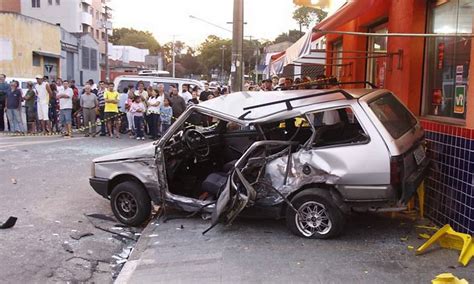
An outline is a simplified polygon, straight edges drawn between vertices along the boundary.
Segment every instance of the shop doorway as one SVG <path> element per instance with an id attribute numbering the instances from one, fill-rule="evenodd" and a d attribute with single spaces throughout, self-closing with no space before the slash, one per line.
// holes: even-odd
<path id="1" fill-rule="evenodd" d="M 387 37 L 378 37 L 374 36 L 368 38 L 368 48 L 367 67 L 366 80 L 373 83 L 380 88 L 384 88 L 386 80 L 387 56 L 386 58 L 387 50 Z M 369 32 L 374 33 L 379 33 L 381 34 L 388 33 L 387 23 L 385 22 L 369 29 Z"/>

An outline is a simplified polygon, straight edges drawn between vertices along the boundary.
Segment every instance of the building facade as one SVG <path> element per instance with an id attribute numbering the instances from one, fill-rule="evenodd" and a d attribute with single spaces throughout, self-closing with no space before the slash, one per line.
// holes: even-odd
<path id="1" fill-rule="evenodd" d="M 45 75 L 52 79 L 61 76 L 60 67 L 61 48 L 60 39 L 60 28 L 55 25 L 16 13 L 8 12 L 0 12 L 0 50 L 0 71 L 10 77 L 33 78 L 38 74 Z"/>
<path id="2" fill-rule="evenodd" d="M 426 188 L 425 213 L 439 225 L 449 223 L 455 230 L 474 234 L 474 89 L 469 86 L 474 84 L 474 47 L 472 43 L 472 36 L 461 36 L 473 33 L 474 2 L 470 0 L 370 0 L 370 7 L 365 7 L 365 12 L 352 20 L 332 29 L 336 31 L 379 33 L 403 33 L 420 34 L 409 37 L 391 36 L 371 36 L 331 33 L 326 35 L 327 44 L 326 48 L 328 61 L 333 66 L 326 69 L 327 75 L 337 76 L 340 81 L 372 81 L 379 87 L 391 90 L 404 102 L 413 113 L 419 116 L 426 131 L 430 157 L 433 161 L 429 174 L 425 181 Z M 451 34 L 447 36 L 435 36 L 438 34 Z M 422 34 L 433 34 L 429 38 Z"/>
<path id="3" fill-rule="evenodd" d="M 99 44 L 101 54 L 105 54 L 105 35 L 102 23 L 106 17 L 104 6 L 105 6 L 105 0 L 6 0 L 10 2 L 20 2 L 20 9 L 19 13 L 48 22 L 59 25 L 67 31 L 73 33 L 89 33 Z"/>
<path id="4" fill-rule="evenodd" d="M 63 29 L 61 29 L 61 73 L 63 79 L 71 80 L 75 80 L 77 85 L 83 85 L 89 79 L 98 80 L 100 75 L 99 60 L 99 43 L 88 33 L 70 33 Z"/>

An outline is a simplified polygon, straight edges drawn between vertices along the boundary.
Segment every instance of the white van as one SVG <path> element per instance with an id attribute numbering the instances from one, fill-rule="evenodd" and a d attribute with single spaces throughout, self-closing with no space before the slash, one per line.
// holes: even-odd
<path id="1" fill-rule="evenodd" d="M 36 80 L 35 78 L 21 78 L 7 77 L 6 80 L 6 82 L 10 84 L 13 81 L 17 81 L 19 82 L 19 86 L 22 90 L 23 96 L 26 94 L 27 88 L 27 84 L 28 82 L 32 82 L 33 84 L 33 86 L 35 86 L 37 81 Z"/>
<path id="2" fill-rule="evenodd" d="M 114 83 L 116 89 L 119 93 L 123 92 L 124 88 L 128 88 L 129 85 L 133 85 L 136 89 L 138 81 L 143 81 L 146 89 L 150 85 L 155 89 L 159 83 L 164 84 L 165 93 L 169 91 L 170 85 L 174 85 L 178 87 L 178 92 L 181 93 L 183 84 L 190 85 L 190 90 L 196 86 L 201 90 L 205 89 L 204 88 L 203 84 L 196 80 L 180 78 L 162 77 L 150 76 L 128 75 L 123 75 L 115 78 Z"/>

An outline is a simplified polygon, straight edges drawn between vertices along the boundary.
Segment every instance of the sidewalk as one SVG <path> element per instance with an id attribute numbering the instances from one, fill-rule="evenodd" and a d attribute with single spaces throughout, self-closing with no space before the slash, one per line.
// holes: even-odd
<path id="1" fill-rule="evenodd" d="M 414 227 L 410 221 L 386 218 L 365 214 L 349 218 L 344 236 L 331 240 L 310 240 L 297 237 L 288 232 L 283 222 L 267 220 L 239 220 L 229 228 L 218 226 L 203 236 L 201 233 L 211 224 L 198 218 L 169 220 L 166 224 L 156 220 L 151 222 L 143 233 L 134 252 L 117 279 L 116 283 L 283 283 L 298 283 L 302 282 L 321 283 L 428 283 L 440 273 L 450 272 L 469 281 L 474 281 L 474 262 L 464 268 L 457 263 L 458 251 L 436 249 L 421 256 L 415 256 L 414 250 L 425 241 L 417 238 L 421 230 Z M 416 248 L 409 251 L 408 246 Z"/>

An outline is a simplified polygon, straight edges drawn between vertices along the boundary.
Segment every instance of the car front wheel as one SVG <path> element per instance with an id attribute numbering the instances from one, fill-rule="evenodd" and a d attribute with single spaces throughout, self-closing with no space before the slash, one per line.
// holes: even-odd
<path id="1" fill-rule="evenodd" d="M 342 231 L 344 224 L 344 215 L 334 203 L 327 189 L 306 189 L 295 196 L 291 201 L 292 205 L 298 211 L 298 215 L 292 208 L 288 207 L 286 213 L 286 222 L 288 227 L 295 235 L 307 238 L 327 239 L 339 235 Z"/>
<path id="2" fill-rule="evenodd" d="M 132 226 L 139 226 L 145 222 L 150 217 L 151 211 L 151 201 L 146 191 L 141 186 L 134 182 L 127 181 L 119 184 L 114 188 L 111 194 L 111 204 L 112 210 L 115 216 L 121 223 Z"/>

